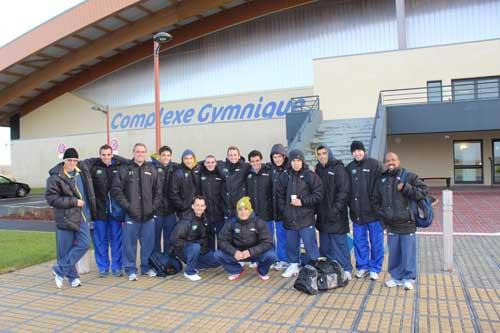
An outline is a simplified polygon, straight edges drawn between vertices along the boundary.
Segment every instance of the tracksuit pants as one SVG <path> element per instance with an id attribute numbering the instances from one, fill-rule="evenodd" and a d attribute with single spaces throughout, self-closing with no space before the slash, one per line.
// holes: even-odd
<path id="1" fill-rule="evenodd" d="M 387 241 L 389 254 L 388 263 L 388 270 L 393 279 L 402 281 L 415 279 L 417 275 L 416 233 L 406 234 L 397 234 L 388 232 Z"/>
<path id="2" fill-rule="evenodd" d="M 170 244 L 171 235 L 174 229 L 177 222 L 177 218 L 175 214 L 173 214 L 166 216 L 156 216 L 154 219 L 155 229 L 155 233 L 154 252 L 161 252 L 168 253 Z M 162 235 L 163 237 L 163 245 L 162 242 Z"/>
<path id="3" fill-rule="evenodd" d="M 126 275 L 137 274 L 136 260 L 137 250 L 137 240 L 140 244 L 141 273 L 144 274 L 150 269 L 149 260 L 154 248 L 154 237 L 155 227 L 153 218 L 143 223 L 133 221 L 130 217 L 126 216 L 123 226 L 123 242 L 122 246 L 123 256 L 123 264 Z"/>
<path id="4" fill-rule="evenodd" d="M 287 236 L 282 221 L 267 221 L 267 224 L 271 233 L 273 237 L 274 249 L 279 261 L 284 262 L 288 262 L 287 253 L 286 243 Z"/>
<path id="5" fill-rule="evenodd" d="M 357 270 L 366 270 L 378 273 L 381 271 L 384 258 L 384 231 L 380 221 L 374 221 L 367 224 L 361 224 L 353 223 L 353 242 L 355 251 L 356 267 Z"/>
<path id="6" fill-rule="evenodd" d="M 184 272 L 189 275 L 197 274 L 196 269 L 213 268 L 217 267 L 221 264 L 215 259 L 214 252 L 210 251 L 204 254 L 201 254 L 201 247 L 199 243 L 189 243 L 184 246 L 184 257 L 186 261 L 186 265 L 184 269 Z"/>
<path id="7" fill-rule="evenodd" d="M 92 235 L 93 240 L 96 263 L 99 272 L 109 272 L 110 264 L 109 250 L 111 249 L 111 267 L 112 271 L 120 271 L 122 268 L 122 223 L 112 218 L 108 218 L 108 220 L 94 220 L 94 227 Z"/>
<path id="8" fill-rule="evenodd" d="M 338 262 L 346 272 L 351 272 L 352 268 L 350 252 L 348 244 L 348 238 L 347 234 L 339 234 L 320 232 L 320 241 L 319 252 L 322 257 L 327 257 Z"/>
<path id="9" fill-rule="evenodd" d="M 316 234 L 316 230 L 314 226 L 310 226 L 297 230 L 286 230 L 287 240 L 287 256 L 290 263 L 300 263 L 300 240 L 302 239 L 306 252 L 306 258 L 304 264 L 316 259 L 320 256 L 318 247 Z"/>
<path id="10" fill-rule="evenodd" d="M 231 255 L 221 250 L 217 250 L 214 255 L 217 262 L 221 264 L 226 272 L 230 274 L 240 274 L 243 270 L 243 268 L 237 260 Z M 277 261 L 277 256 L 273 250 L 268 250 L 259 256 L 248 258 L 244 260 L 247 261 L 257 262 L 258 265 L 257 268 L 258 273 L 263 276 L 268 274 L 270 266 Z"/>
<path id="11" fill-rule="evenodd" d="M 82 221 L 80 224 L 80 231 L 75 231 L 56 229 L 56 242 L 57 262 L 53 269 L 56 274 L 62 277 L 67 277 L 70 281 L 70 282 L 79 277 L 78 273 L 75 266 L 77 262 L 81 259 L 90 247 L 90 230 L 89 223 Z"/>

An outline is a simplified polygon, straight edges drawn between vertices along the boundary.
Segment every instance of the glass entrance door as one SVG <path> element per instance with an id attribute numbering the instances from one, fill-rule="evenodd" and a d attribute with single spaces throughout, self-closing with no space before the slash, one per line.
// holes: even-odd
<path id="1" fill-rule="evenodd" d="M 454 180 L 455 184 L 483 184 L 483 171 L 482 148 L 482 140 L 465 140 L 463 141 L 454 141 Z"/>
<path id="2" fill-rule="evenodd" d="M 500 139 L 496 140 L 493 140 L 493 145 L 492 149 L 493 153 L 493 172 L 494 174 L 492 175 L 493 179 L 493 183 L 498 184 L 500 184 Z"/>

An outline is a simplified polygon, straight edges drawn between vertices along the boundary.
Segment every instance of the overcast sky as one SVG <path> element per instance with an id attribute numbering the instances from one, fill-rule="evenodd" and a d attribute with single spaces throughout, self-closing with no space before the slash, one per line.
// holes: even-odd
<path id="1" fill-rule="evenodd" d="M 68 9 L 84 1 L 82 0 L 13 0 L 15 1 L 0 0 L 0 47 L 1 47 L 32 29 Z M 10 164 L 10 129 L 4 127 L 0 127 L 0 165 Z"/>

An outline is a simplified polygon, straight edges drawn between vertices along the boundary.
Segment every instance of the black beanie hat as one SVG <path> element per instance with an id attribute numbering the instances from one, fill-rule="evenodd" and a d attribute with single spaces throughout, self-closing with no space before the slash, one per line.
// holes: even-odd
<path id="1" fill-rule="evenodd" d="M 69 148 L 67 149 L 66 149 L 63 156 L 63 160 L 66 159 L 70 158 L 73 159 L 78 159 L 79 157 L 78 153 L 75 148 Z"/>
<path id="2" fill-rule="evenodd" d="M 353 141 L 351 144 L 351 149 L 350 147 L 351 153 L 355 150 L 362 150 L 366 152 L 366 150 L 364 144 L 360 141 Z"/>

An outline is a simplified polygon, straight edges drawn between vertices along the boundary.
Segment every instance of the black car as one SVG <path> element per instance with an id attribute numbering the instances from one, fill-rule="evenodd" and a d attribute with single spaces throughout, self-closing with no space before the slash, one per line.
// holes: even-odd
<path id="1" fill-rule="evenodd" d="M 27 195 L 30 191 L 30 188 L 28 184 L 16 182 L 16 181 L 11 180 L 8 178 L 0 175 L 0 197 L 12 196 L 23 197 Z"/>

